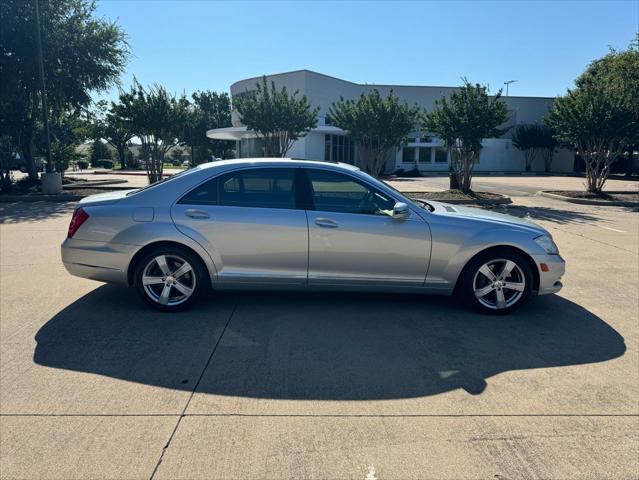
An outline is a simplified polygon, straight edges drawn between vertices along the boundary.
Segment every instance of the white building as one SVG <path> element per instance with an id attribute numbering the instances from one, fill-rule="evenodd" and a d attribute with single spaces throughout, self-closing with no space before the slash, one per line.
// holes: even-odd
<path id="1" fill-rule="evenodd" d="M 347 99 L 356 99 L 362 94 L 376 88 L 382 95 L 388 95 L 391 90 L 410 105 L 416 104 L 427 111 L 435 109 L 435 101 L 454 92 L 456 87 L 414 86 L 363 84 L 354 83 L 307 70 L 300 70 L 267 76 L 269 84 L 272 80 L 277 88 L 285 86 L 290 93 L 299 91 L 299 95 L 305 95 L 313 107 L 319 107 L 318 126 L 294 144 L 288 153 L 289 157 L 313 160 L 329 160 L 356 163 L 356 148 L 342 130 L 326 123 L 326 116 L 332 103 L 343 97 Z M 408 143 L 401 148 L 389 153 L 385 168 L 388 173 L 399 169 L 410 170 L 416 168 L 424 172 L 444 172 L 449 170 L 450 158 L 439 139 L 429 137 L 417 131 L 409 135 Z M 478 163 L 474 169 L 479 172 L 525 172 L 525 161 L 523 153 L 514 147 L 510 138 L 512 134 L 512 129 L 501 138 L 485 139 Z M 506 125 L 541 123 L 553 102 L 554 98 L 509 96 L 503 98 L 508 107 L 510 117 Z M 206 134 L 210 138 L 235 141 L 237 157 L 242 158 L 263 156 L 259 138 L 242 126 L 235 111 L 233 117 L 233 127 L 211 130 Z M 572 172 L 574 161 L 573 151 L 561 149 L 554 156 L 552 172 Z M 236 82 L 231 87 L 231 93 L 233 97 L 255 88 L 261 77 L 256 77 Z M 544 172 L 543 159 L 539 155 L 532 166 L 532 172 Z"/>

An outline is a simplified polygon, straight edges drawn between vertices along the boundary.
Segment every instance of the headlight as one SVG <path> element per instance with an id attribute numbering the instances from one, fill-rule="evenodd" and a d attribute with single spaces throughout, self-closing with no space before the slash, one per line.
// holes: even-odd
<path id="1" fill-rule="evenodd" d="M 533 240 L 543 249 L 549 254 L 559 254 L 558 249 L 556 245 L 552 239 L 549 235 L 542 235 L 533 239 Z"/>

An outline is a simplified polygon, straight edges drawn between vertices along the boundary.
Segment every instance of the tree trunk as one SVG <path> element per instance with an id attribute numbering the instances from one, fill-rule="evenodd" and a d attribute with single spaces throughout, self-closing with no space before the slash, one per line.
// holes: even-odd
<path id="1" fill-rule="evenodd" d="M 371 165 L 373 156 L 371 150 L 369 146 L 364 144 L 357 144 L 357 166 L 363 171 L 372 175 L 371 170 L 372 170 Z"/>
<path id="2" fill-rule="evenodd" d="M 34 182 L 38 180 L 38 175 L 34 155 L 35 148 L 34 133 L 32 126 L 28 126 L 21 132 L 20 139 L 21 152 L 26 165 L 26 167 L 30 180 Z"/>
<path id="3" fill-rule="evenodd" d="M 458 178 L 456 173 L 452 171 L 449 175 L 449 189 L 454 190 L 455 190 L 460 188 Z"/>
<path id="4" fill-rule="evenodd" d="M 628 149 L 628 153 L 627 155 L 628 161 L 626 165 L 626 169 L 625 176 L 630 177 L 632 176 L 633 170 L 633 152 L 635 151 L 639 151 L 639 144 L 634 144 L 636 145 L 629 146 Z"/>
<path id="5" fill-rule="evenodd" d="M 121 168 L 120 166 L 121 171 L 127 167 L 126 162 L 126 145 L 125 145 L 120 144 L 116 146 L 116 148 L 120 162 Z"/>
<path id="6" fill-rule="evenodd" d="M 603 153 L 599 152 L 585 151 L 582 153 L 585 162 L 586 172 L 586 182 L 587 192 L 597 194 L 601 194 L 603 186 L 607 177 L 609 168 Z"/>
<path id="7" fill-rule="evenodd" d="M 475 152 L 467 151 L 462 152 L 462 156 L 461 160 L 462 174 L 460 180 L 460 188 L 463 192 L 467 194 L 472 192 L 471 188 L 473 168 L 476 155 Z"/>
<path id="8" fill-rule="evenodd" d="M 467 151 L 458 146 L 452 149 L 452 161 L 454 173 L 458 189 L 465 193 L 470 193 L 471 191 L 472 174 L 474 166 L 475 156 L 476 156 L 475 152 Z M 451 187 L 453 185 L 451 181 Z"/>
<path id="9" fill-rule="evenodd" d="M 546 173 L 550 173 L 551 169 L 551 165 L 553 160 L 554 153 L 554 149 L 546 149 L 543 154 L 544 158 L 544 169 Z"/>
<path id="10" fill-rule="evenodd" d="M 386 149 L 377 149 L 373 157 L 373 160 L 371 168 L 372 172 L 369 172 L 373 177 L 378 178 L 381 174 L 384 166 L 384 162 L 386 158 Z"/>

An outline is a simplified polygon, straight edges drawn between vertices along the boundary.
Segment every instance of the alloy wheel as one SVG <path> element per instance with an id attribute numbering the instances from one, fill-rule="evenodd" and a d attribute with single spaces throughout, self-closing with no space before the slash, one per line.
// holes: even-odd
<path id="1" fill-rule="evenodd" d="M 505 309 L 515 304 L 524 294 L 526 287 L 526 278 L 522 269 L 519 265 L 513 261 L 508 259 L 496 259 L 485 263 L 479 268 L 475 274 L 473 281 L 473 288 L 474 294 L 478 302 L 489 309 L 498 310 Z"/>
<path id="2" fill-rule="evenodd" d="M 143 271 L 142 278 L 142 285 L 146 294 L 154 301 L 165 306 L 176 306 L 181 304 L 188 300 L 193 294 L 196 288 L 196 276 L 192 266 L 182 257 L 175 255 L 158 255 L 149 261 Z"/>

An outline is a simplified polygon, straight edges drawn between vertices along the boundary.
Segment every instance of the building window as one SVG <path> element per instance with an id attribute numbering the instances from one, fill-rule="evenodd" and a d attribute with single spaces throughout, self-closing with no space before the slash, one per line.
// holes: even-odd
<path id="1" fill-rule="evenodd" d="M 435 150 L 435 162 L 438 163 L 447 163 L 448 161 L 448 154 L 447 149 L 440 147 Z"/>
<path id="2" fill-rule="evenodd" d="M 415 156 L 416 152 L 414 147 L 405 147 L 404 149 L 403 147 L 402 157 L 402 161 L 405 163 L 415 163 L 416 159 Z"/>
<path id="3" fill-rule="evenodd" d="M 333 135 L 327 134 L 325 136 L 324 161 L 343 162 L 354 164 L 354 144 L 350 138 L 342 135 Z"/>
<path id="4" fill-rule="evenodd" d="M 330 140 L 331 135 L 325 135 L 324 157 L 325 160 L 330 160 L 331 156 L 331 138 Z"/>
<path id="5" fill-rule="evenodd" d="M 421 147 L 423 148 L 419 148 L 419 163 L 430 163 L 431 161 L 431 148 L 429 147 Z"/>

